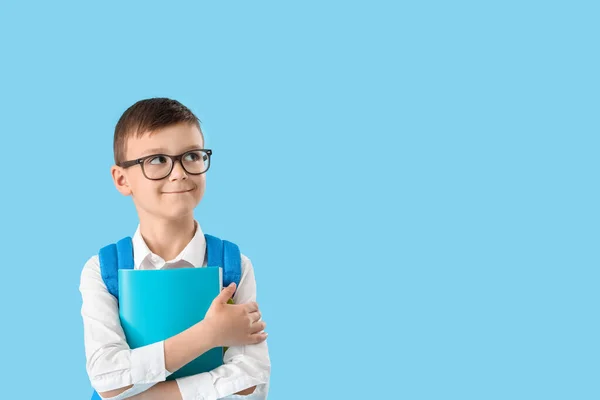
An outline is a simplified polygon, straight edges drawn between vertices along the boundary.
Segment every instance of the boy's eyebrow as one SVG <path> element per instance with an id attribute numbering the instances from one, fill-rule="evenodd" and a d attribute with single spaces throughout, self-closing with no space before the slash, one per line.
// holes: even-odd
<path id="1" fill-rule="evenodd" d="M 153 149 L 148 149 L 144 151 L 140 157 L 143 157 L 147 155 L 158 154 L 168 154 L 168 152 L 163 148 L 151 148 Z M 190 150 L 195 149 L 202 149 L 203 147 L 198 144 L 197 144 L 186 147 L 182 152 L 183 153 L 184 153 Z"/>

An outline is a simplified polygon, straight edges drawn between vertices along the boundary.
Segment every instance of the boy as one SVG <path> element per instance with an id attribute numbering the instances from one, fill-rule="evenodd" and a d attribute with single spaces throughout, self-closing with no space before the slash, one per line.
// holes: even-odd
<path id="1" fill-rule="evenodd" d="M 81 273 L 80 290 L 83 299 L 81 313 L 83 319 L 87 373 L 94 388 L 103 399 L 169 400 L 233 398 L 266 399 L 269 385 L 270 367 L 264 322 L 256 303 L 256 284 L 251 260 L 241 254 L 242 276 L 238 287 L 233 283 L 222 291 L 214 300 L 204 319 L 183 332 L 168 339 L 130 350 L 120 323 L 117 299 L 109 293 L 100 273 L 99 259 L 96 254 L 87 261 Z M 134 269 L 162 269 L 206 266 L 206 243 L 204 235 L 193 214 L 204 193 L 211 151 L 204 149 L 204 140 L 197 117 L 186 107 L 177 101 L 165 98 L 153 98 L 139 101 L 127 109 L 117 123 L 114 136 L 114 151 L 115 165 L 110 169 L 114 183 L 120 194 L 132 197 L 139 219 L 139 224 L 133 238 Z M 209 372 L 169 381 L 165 378 L 209 349 L 219 346 L 228 346 L 223 365 Z M 226 304 L 232 295 L 235 304 Z"/>

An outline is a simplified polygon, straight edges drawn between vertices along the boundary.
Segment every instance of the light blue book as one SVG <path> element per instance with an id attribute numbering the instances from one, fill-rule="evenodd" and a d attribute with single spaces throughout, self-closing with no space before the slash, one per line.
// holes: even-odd
<path id="1" fill-rule="evenodd" d="M 169 338 L 187 329 L 203 319 L 213 300 L 222 291 L 222 267 L 203 267 L 201 268 L 185 268 L 161 270 L 146 270 L 122 269 L 118 270 L 119 298 L 119 310 L 121 323 L 129 346 L 133 349 Z M 210 350 L 167 377 L 167 380 L 209 371 L 223 364 L 223 347 L 217 347 Z"/>

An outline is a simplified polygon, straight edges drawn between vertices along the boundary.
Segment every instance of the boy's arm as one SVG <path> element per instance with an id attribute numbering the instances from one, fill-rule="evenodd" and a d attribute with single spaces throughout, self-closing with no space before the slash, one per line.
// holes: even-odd
<path id="1" fill-rule="evenodd" d="M 213 399 L 229 398 L 228 396 L 237 394 L 242 395 L 253 394 L 247 399 L 265 399 L 268 391 L 270 375 L 270 361 L 268 353 L 267 339 L 257 344 L 229 347 L 224 355 L 224 364 L 210 372 L 177 379 L 181 392 L 183 400 L 200 398 Z M 256 300 L 256 282 L 253 267 L 249 258 L 242 254 L 242 277 L 233 299 L 236 304 L 248 303 Z M 207 378 L 206 374 L 210 374 L 211 380 Z M 239 398 L 234 396 L 230 398 Z"/>
<path id="2" fill-rule="evenodd" d="M 178 382 L 174 381 L 165 381 L 154 385 L 147 390 L 137 395 L 130 397 L 131 400 L 184 400 L 181 393 L 181 389 Z M 200 398 L 211 400 L 216 399 L 216 394 L 213 392 L 205 393 L 205 395 Z M 236 395 L 249 395 L 254 391 L 254 387 L 236 393 Z M 194 376 L 194 379 L 213 380 L 209 373 L 203 373 L 201 378 Z M 236 396 L 229 396 L 223 399 L 228 399 L 241 398 Z M 212 382 L 207 380 L 206 384 L 212 386 Z M 264 396 L 258 398 L 264 398 Z"/>
<path id="3" fill-rule="evenodd" d="M 172 372 L 177 370 L 213 347 L 215 342 L 211 329 L 203 321 L 183 332 L 168 339 L 135 349 L 129 349 L 120 321 L 117 301 L 108 291 L 101 277 L 98 257 L 94 256 L 85 265 L 81 275 L 80 290 L 83 299 L 81 313 L 83 319 L 86 360 L 86 369 L 93 387 L 102 398 L 114 400 L 129 398 L 148 390 L 156 384 L 165 380 Z"/>
<path id="4" fill-rule="evenodd" d="M 86 369 L 92 386 L 102 398 L 120 399 L 129 397 L 146 389 L 157 383 L 165 380 L 171 374 L 165 369 L 164 358 L 164 342 L 158 342 L 135 349 L 129 349 L 119 318 L 118 303 L 114 296 L 109 293 L 101 276 L 98 256 L 93 256 L 87 261 L 82 270 L 79 289 L 82 297 L 81 315 L 83 320 L 84 339 L 86 359 Z"/>

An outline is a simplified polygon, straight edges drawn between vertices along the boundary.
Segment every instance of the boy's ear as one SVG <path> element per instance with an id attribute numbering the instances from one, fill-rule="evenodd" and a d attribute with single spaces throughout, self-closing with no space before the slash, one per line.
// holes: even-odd
<path id="1" fill-rule="evenodd" d="M 123 169 L 116 165 L 111 166 L 111 175 L 113 179 L 115 186 L 119 192 L 125 196 L 131 195 L 131 189 L 128 181 Z"/>

